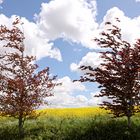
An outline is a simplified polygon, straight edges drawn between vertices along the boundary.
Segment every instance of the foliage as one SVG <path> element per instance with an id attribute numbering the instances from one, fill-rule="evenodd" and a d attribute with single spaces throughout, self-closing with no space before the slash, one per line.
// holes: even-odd
<path id="1" fill-rule="evenodd" d="M 96 69 L 92 68 L 92 66 L 81 66 L 80 69 L 84 71 L 86 70 L 87 71 L 83 77 L 81 77 L 81 82 L 89 81 L 90 82 L 95 82 L 99 83 L 99 88 L 101 89 L 100 94 L 96 97 L 107 97 L 108 99 L 101 104 L 101 106 L 108 110 L 111 110 L 115 117 L 119 117 L 126 116 L 128 117 L 128 126 L 131 126 L 130 117 L 134 115 L 135 113 L 140 112 L 140 79 L 138 79 L 138 73 L 140 69 L 140 39 L 138 39 L 136 43 L 133 45 L 122 39 L 121 30 L 121 29 L 114 25 L 113 26 L 110 22 L 106 22 L 107 30 L 101 33 L 102 37 L 98 39 L 97 37 L 95 40 L 99 46 L 107 49 L 107 51 L 101 52 L 101 57 L 103 61 Z M 117 18 L 117 22 L 121 22 L 118 20 Z"/>
<path id="2" fill-rule="evenodd" d="M 54 87 L 56 85 L 54 81 L 57 77 L 50 77 L 49 73 L 49 69 L 48 67 L 38 72 L 37 71 L 38 66 L 35 64 L 35 60 L 36 60 L 34 56 L 29 56 L 25 54 L 24 38 L 24 34 L 22 32 L 18 27 L 19 22 L 20 22 L 18 18 L 17 20 L 13 22 L 13 26 L 11 30 L 7 27 L 2 25 L 0 27 L 0 39 L 3 44 L 5 45 L 1 45 L 1 50 L 10 50 L 8 51 L 2 52 L 0 56 L 0 92 L 1 90 L 0 99 L 0 114 L 2 115 L 6 115 L 18 118 L 19 122 L 19 134 L 23 133 L 23 125 L 25 120 L 29 117 L 33 116 L 34 110 L 40 106 L 43 102 L 44 98 L 52 95 L 51 91 Z"/>

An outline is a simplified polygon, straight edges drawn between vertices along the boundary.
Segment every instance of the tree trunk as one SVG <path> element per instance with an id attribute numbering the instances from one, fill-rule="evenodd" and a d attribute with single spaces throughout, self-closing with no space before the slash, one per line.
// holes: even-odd
<path id="1" fill-rule="evenodd" d="M 128 122 L 128 127 L 130 130 L 131 126 L 131 117 L 129 116 L 127 116 Z"/>
<path id="2" fill-rule="evenodd" d="M 19 133 L 19 137 L 20 139 L 24 138 L 24 133 L 23 124 L 23 120 L 22 116 L 19 116 L 19 121 L 18 119 L 19 126 L 18 124 Z"/>

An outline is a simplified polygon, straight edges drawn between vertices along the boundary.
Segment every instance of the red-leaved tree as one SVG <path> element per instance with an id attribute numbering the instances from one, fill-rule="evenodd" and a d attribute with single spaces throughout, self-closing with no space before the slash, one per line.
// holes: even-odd
<path id="1" fill-rule="evenodd" d="M 49 71 L 48 67 L 38 72 L 37 71 L 38 66 L 35 63 L 35 57 L 26 55 L 25 52 L 24 39 L 24 35 L 22 31 L 16 26 L 20 24 L 18 18 L 13 24 L 12 30 L 3 25 L 0 26 L 0 39 L 1 43 L 0 50 L 1 48 L 0 61 L 0 114 L 9 116 L 14 117 L 18 119 L 19 127 L 19 135 L 21 138 L 24 134 L 24 130 L 23 128 L 24 122 L 27 118 L 35 115 L 35 109 L 37 109 L 43 102 L 45 97 L 51 96 L 53 95 L 52 90 L 56 84 L 56 76 L 52 77 L 50 77 Z M 9 51 L 2 51 L 4 50 L 8 49 L 7 50 Z"/>
<path id="2" fill-rule="evenodd" d="M 97 68 L 93 68 L 92 66 L 82 66 L 79 68 L 83 71 L 88 71 L 81 77 L 80 81 L 83 82 L 89 81 L 90 82 L 95 82 L 99 83 L 100 93 L 97 97 L 106 97 L 110 100 L 103 101 L 102 105 L 100 106 L 104 108 L 111 111 L 114 115 L 115 117 L 119 117 L 126 116 L 128 120 L 128 127 L 132 126 L 131 125 L 131 119 L 130 119 L 135 113 L 140 112 L 140 79 L 138 79 L 138 76 L 140 68 L 140 39 L 138 39 L 136 43 L 133 45 L 122 39 L 121 30 L 121 29 L 114 25 L 113 25 L 109 22 L 106 23 L 106 24 L 108 28 L 106 31 L 101 33 L 102 37 L 100 38 L 96 38 L 95 40 L 98 44 L 99 46 L 103 48 L 107 48 L 107 51 L 105 51 L 101 52 L 101 57 L 103 61 Z M 116 21 L 120 22 L 118 19 Z"/>

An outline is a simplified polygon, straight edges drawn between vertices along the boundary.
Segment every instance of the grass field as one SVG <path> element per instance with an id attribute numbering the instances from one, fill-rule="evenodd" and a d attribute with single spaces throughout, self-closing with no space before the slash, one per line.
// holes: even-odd
<path id="1" fill-rule="evenodd" d="M 135 115 L 132 119 L 133 121 L 131 130 L 128 130 L 127 126 L 127 122 L 125 117 L 117 119 L 112 118 L 112 115 L 108 115 L 106 111 L 98 108 L 71 108 L 67 109 L 46 109 L 38 111 L 37 112 L 42 114 L 36 119 L 27 120 L 24 127 L 25 129 L 25 140 L 140 140 L 140 114 Z M 18 140 L 18 135 L 17 122 L 18 121 L 13 118 L 0 117 L 0 140 Z"/>

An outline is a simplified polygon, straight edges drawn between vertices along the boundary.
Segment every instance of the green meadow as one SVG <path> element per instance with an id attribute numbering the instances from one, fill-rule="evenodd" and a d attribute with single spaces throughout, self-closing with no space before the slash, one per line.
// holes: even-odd
<path id="1" fill-rule="evenodd" d="M 26 121 L 24 126 L 25 132 L 24 130 L 25 137 L 22 139 L 27 140 L 140 140 L 140 114 L 136 114 L 136 115 L 132 117 L 132 125 L 131 129 L 127 129 L 127 120 L 125 117 L 121 118 L 113 118 L 111 114 L 109 114 L 104 110 L 102 110 L 98 108 L 74 108 L 76 109 L 70 108 L 72 109 L 47 109 L 39 111 L 36 112 L 41 114 L 40 115 L 39 117 L 34 119 L 30 119 Z M 18 123 L 16 119 L 7 117 L 0 117 L 0 140 L 19 140 L 18 135 L 18 129 L 17 125 Z"/>

